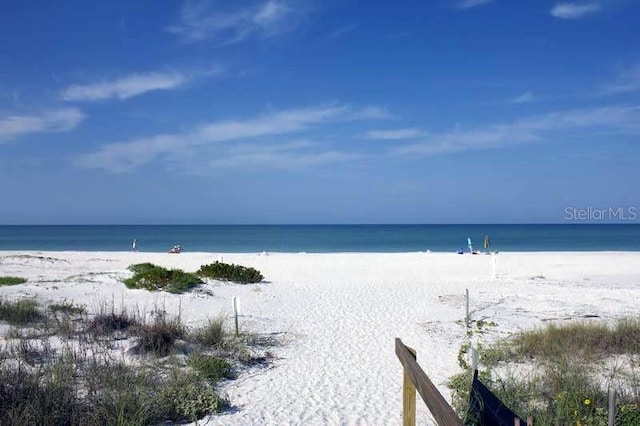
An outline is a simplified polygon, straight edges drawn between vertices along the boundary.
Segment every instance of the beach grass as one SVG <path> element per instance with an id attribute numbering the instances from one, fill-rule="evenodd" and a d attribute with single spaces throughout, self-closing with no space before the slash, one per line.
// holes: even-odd
<path id="1" fill-rule="evenodd" d="M 158 356 L 166 356 L 173 352 L 174 346 L 177 340 L 183 338 L 186 333 L 185 327 L 181 322 L 179 317 L 169 318 L 165 315 L 159 315 L 152 322 L 143 324 L 137 328 L 136 332 L 138 341 L 133 349 L 139 353 L 153 353 Z"/>
<path id="2" fill-rule="evenodd" d="M 37 302 L 27 299 L 12 301 L 0 299 L 0 320 L 3 320 L 14 326 L 25 325 L 37 322 L 43 319 L 44 317 Z"/>
<path id="3" fill-rule="evenodd" d="M 640 419 L 639 393 L 640 383 L 640 321 L 634 318 L 626 318 L 611 324 L 600 322 L 577 322 L 565 324 L 549 324 L 544 327 L 518 333 L 510 338 L 499 340 L 486 347 L 479 346 L 480 368 L 480 380 L 507 406 L 523 418 L 531 416 L 537 425 L 573 424 L 606 425 L 608 413 L 608 389 L 616 389 L 618 397 L 617 425 L 636 425 Z M 466 371 L 450 378 L 448 384 L 452 391 L 453 406 L 462 417 L 469 419 L 468 406 L 471 377 L 467 363 L 461 362 Z"/>
<path id="4" fill-rule="evenodd" d="M 213 318 L 209 318 L 204 326 L 197 329 L 193 330 L 191 339 L 195 342 L 206 347 L 219 348 L 223 348 L 228 341 L 229 334 L 226 330 L 226 324 L 227 320 L 225 316 L 220 315 L 220 316 Z"/>
<path id="5" fill-rule="evenodd" d="M 125 332 L 138 325 L 140 322 L 135 314 L 130 312 L 127 308 L 123 307 L 117 312 L 112 305 L 111 309 L 105 304 L 101 304 L 99 310 L 86 325 L 86 329 L 90 334 L 97 335 L 106 335 L 118 332 Z"/>
<path id="6" fill-rule="evenodd" d="M 39 304 L 32 300 L 7 301 L 0 299 L 0 320 L 29 327 L 7 335 L 0 349 L 0 360 L 12 360 L 0 363 L 0 424 L 65 424 L 74 425 L 97 424 L 133 424 L 137 425 L 194 422 L 206 415 L 218 413 L 230 408 L 230 401 L 218 393 L 216 386 L 221 379 L 234 379 L 237 375 L 234 363 L 239 363 L 237 354 L 250 352 L 247 339 L 240 335 L 228 346 L 224 318 L 210 320 L 203 328 L 188 330 L 179 316 L 172 317 L 157 309 L 146 315 L 134 309 L 103 303 L 99 305 L 95 314 L 89 314 L 84 307 L 65 301 L 48 305 L 47 310 L 40 310 Z M 59 327 L 49 327 L 60 316 L 75 321 L 74 333 L 66 333 Z M 177 358 L 165 356 L 176 353 L 176 343 L 181 339 L 190 347 L 197 347 L 198 351 L 186 350 L 177 353 L 186 360 L 178 363 Z M 262 358 L 262 354 L 254 354 L 254 358 Z M 115 342 L 126 342 L 119 346 Z"/>
<path id="7" fill-rule="evenodd" d="M 65 300 L 61 302 L 56 303 L 52 303 L 47 306 L 48 310 L 53 313 L 57 313 L 69 315 L 77 315 L 81 314 L 86 313 L 86 308 L 83 306 L 73 303 L 75 302 Z"/>
<path id="8" fill-rule="evenodd" d="M 6 286 L 22 284 L 27 282 L 28 280 L 25 278 L 13 276 L 0 276 L 0 286 Z"/>

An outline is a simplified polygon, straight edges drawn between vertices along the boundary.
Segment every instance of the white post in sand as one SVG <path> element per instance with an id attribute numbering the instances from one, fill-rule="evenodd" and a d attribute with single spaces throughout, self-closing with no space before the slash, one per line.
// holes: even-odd
<path id="1" fill-rule="evenodd" d="M 238 299 L 235 295 L 232 299 L 233 310 L 234 314 L 235 322 L 235 333 L 237 337 L 239 335 L 238 316 L 239 309 L 238 308 Z"/>
<path id="2" fill-rule="evenodd" d="M 495 253 L 491 253 L 492 265 L 492 278 L 494 278 L 494 280 L 497 276 L 496 267 L 496 255 Z"/>
<path id="3" fill-rule="evenodd" d="M 469 303 L 469 290 L 467 289 L 465 289 L 465 298 L 466 304 L 465 319 L 465 323 L 467 330 L 470 328 L 470 322 Z"/>

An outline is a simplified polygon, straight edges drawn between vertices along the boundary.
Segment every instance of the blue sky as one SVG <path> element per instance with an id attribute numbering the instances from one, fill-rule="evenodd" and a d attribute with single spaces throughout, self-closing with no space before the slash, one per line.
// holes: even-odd
<path id="1" fill-rule="evenodd" d="M 372 1 L 320 0 L 176 1 L 48 1 L 4 0 L 0 12 L 0 224 L 108 224 L 435 223 L 564 223 L 566 208 L 640 207 L 638 183 L 640 156 L 640 2 L 629 0 L 550 1 L 500 0 Z"/>

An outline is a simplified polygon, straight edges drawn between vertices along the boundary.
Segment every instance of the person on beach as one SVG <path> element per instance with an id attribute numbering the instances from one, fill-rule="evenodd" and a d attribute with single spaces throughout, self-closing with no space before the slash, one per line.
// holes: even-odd
<path id="1" fill-rule="evenodd" d="M 132 250 L 133 252 L 137 252 L 138 250 L 137 245 L 137 241 L 134 237 L 132 244 Z"/>

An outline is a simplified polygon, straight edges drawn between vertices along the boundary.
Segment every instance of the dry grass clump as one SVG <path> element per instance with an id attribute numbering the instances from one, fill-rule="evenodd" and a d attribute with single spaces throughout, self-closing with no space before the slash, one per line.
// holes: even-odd
<path id="1" fill-rule="evenodd" d="M 186 333 L 185 328 L 182 324 L 179 317 L 171 318 L 167 318 L 166 313 L 158 316 L 151 322 L 138 327 L 136 333 L 138 337 L 137 343 L 133 349 L 138 353 L 153 353 L 158 356 L 166 356 L 172 353 L 176 341 L 184 337 Z"/>
<path id="2" fill-rule="evenodd" d="M 90 333 L 100 335 L 111 334 L 120 331 L 126 331 L 138 324 L 138 320 L 132 315 L 125 310 L 117 313 L 113 312 L 109 313 L 102 313 L 95 316 L 89 321 L 87 329 Z"/>
<path id="3" fill-rule="evenodd" d="M 0 299 L 0 320 L 6 321 L 12 325 L 25 325 L 34 323 L 42 320 L 44 317 L 37 302 L 27 299 L 12 301 Z"/>

